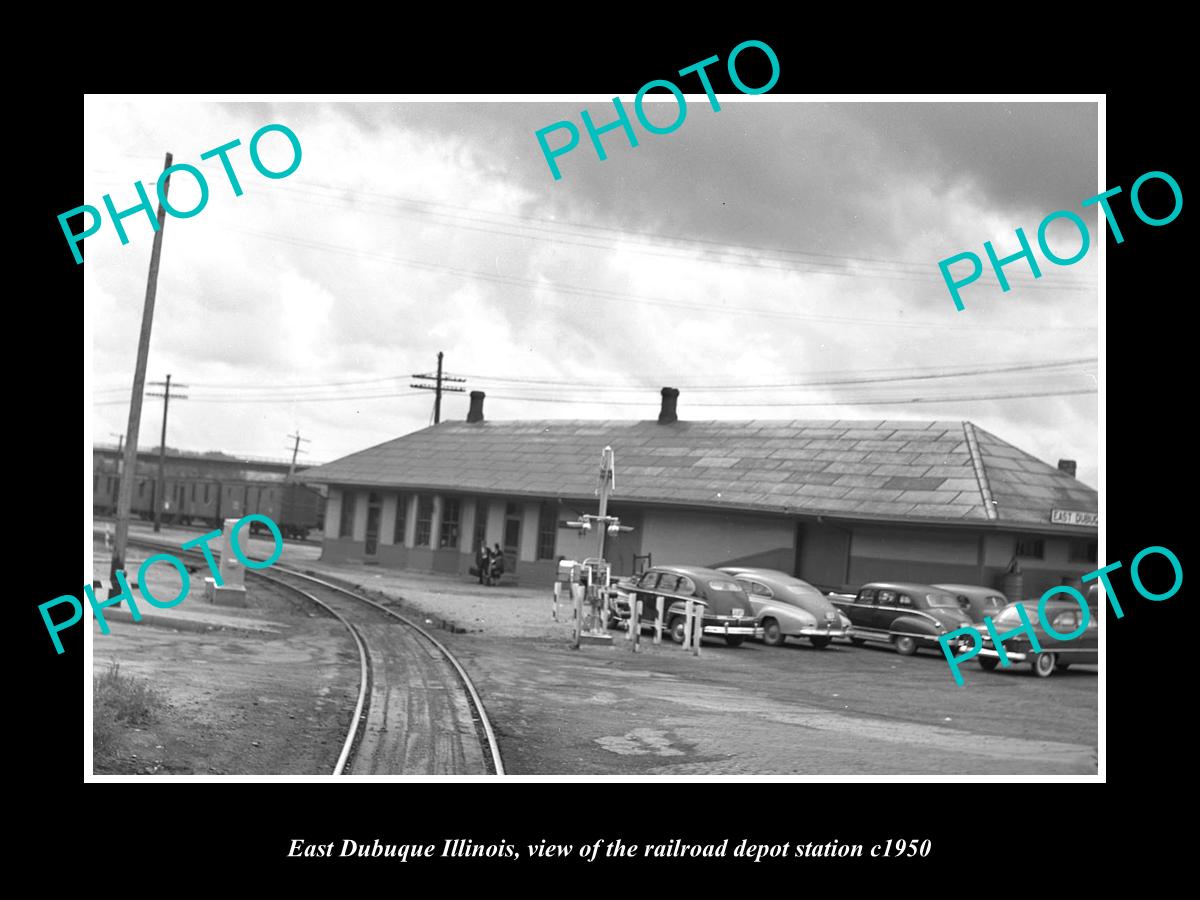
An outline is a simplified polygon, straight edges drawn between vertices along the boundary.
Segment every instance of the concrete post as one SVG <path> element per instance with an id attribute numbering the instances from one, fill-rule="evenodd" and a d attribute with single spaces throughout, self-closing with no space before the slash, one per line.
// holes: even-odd
<path id="1" fill-rule="evenodd" d="M 582 585 L 572 583 L 571 588 L 574 601 L 574 611 L 575 621 L 574 628 L 573 649 L 580 649 L 583 620 L 582 610 L 584 589 Z"/>
<path id="2" fill-rule="evenodd" d="M 632 614 L 631 619 L 634 623 L 633 628 L 633 643 L 632 648 L 634 653 L 639 652 L 640 636 L 641 629 L 640 624 L 640 617 L 642 613 L 643 603 L 642 599 L 636 599 L 632 606 Z"/>
<path id="3" fill-rule="evenodd" d="M 656 597 L 656 612 L 655 633 L 653 641 L 654 644 L 661 644 L 662 636 L 664 608 L 664 597 L 660 595 Z"/>
<path id="4" fill-rule="evenodd" d="M 223 521 L 222 543 L 219 566 L 220 575 L 225 587 L 244 586 L 244 568 L 233 552 L 233 527 L 240 519 L 228 518 Z M 249 528 L 242 528 L 243 534 L 248 534 Z"/>

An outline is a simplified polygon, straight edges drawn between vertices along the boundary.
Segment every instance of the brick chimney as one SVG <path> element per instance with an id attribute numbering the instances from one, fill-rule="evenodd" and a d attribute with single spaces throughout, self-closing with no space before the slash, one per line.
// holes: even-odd
<path id="1" fill-rule="evenodd" d="M 1072 477 L 1076 477 L 1076 473 L 1077 465 L 1075 460 L 1060 459 L 1058 463 L 1058 469 Z"/>
<path id="2" fill-rule="evenodd" d="M 469 423 L 477 423 L 482 422 L 484 418 L 483 411 L 483 402 L 485 398 L 485 393 L 481 391 L 470 391 L 470 405 L 466 420 Z"/>
<path id="3" fill-rule="evenodd" d="M 658 421 L 661 424 L 671 424 L 678 421 L 677 408 L 677 401 L 679 394 L 679 390 L 671 387 L 664 387 L 661 389 L 662 403 Z"/>

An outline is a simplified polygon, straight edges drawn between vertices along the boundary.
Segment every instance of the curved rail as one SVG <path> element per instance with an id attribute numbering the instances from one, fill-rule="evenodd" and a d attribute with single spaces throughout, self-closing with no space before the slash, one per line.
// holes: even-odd
<path id="1" fill-rule="evenodd" d="M 342 775 L 348 762 L 362 723 L 370 677 L 367 649 L 356 628 L 338 612 L 313 595 L 295 586 L 257 571 L 249 570 L 254 576 L 286 588 L 299 594 L 328 612 L 346 627 L 352 636 L 358 648 L 360 660 L 360 686 L 356 703 L 347 735 L 333 771 L 332 775 Z"/>
<path id="2" fill-rule="evenodd" d="M 478 716 L 486 738 L 490 755 L 497 775 L 505 775 L 504 768 L 495 734 L 481 699 L 473 683 L 463 667 L 452 653 L 439 641 L 419 625 L 399 613 L 353 591 L 308 574 L 277 563 L 273 567 L 292 576 L 307 580 L 331 590 L 337 591 L 360 602 L 370 605 L 378 610 L 399 620 L 413 629 L 437 648 L 452 665 L 466 689 Z"/>
<path id="3" fill-rule="evenodd" d="M 400 621 L 430 642 L 451 664 L 464 687 L 477 715 L 486 740 L 488 750 L 496 775 L 504 775 L 505 771 L 496 736 L 478 692 L 464 668 L 446 646 L 418 624 L 403 615 L 351 590 L 298 570 L 276 563 L 271 567 L 281 572 L 337 592 Z M 296 586 L 265 574 L 261 570 L 246 569 L 247 574 L 287 588 L 313 602 L 338 619 L 354 638 L 359 650 L 360 662 L 360 689 L 350 729 L 333 773 L 343 775 L 365 716 L 366 698 L 370 679 L 369 654 L 358 631 L 349 621 L 318 598 Z M 130 535 L 127 543 L 156 549 L 167 546 L 167 543 Z M 183 554 L 200 555 L 200 550 L 185 550 Z"/>

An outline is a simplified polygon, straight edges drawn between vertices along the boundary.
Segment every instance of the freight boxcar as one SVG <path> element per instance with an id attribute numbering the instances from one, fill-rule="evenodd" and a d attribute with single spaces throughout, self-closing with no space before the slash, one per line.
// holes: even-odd
<path id="1" fill-rule="evenodd" d="M 219 527 L 225 518 L 240 518 L 253 513 L 265 515 L 277 523 L 285 537 L 302 539 L 323 526 L 325 497 L 321 492 L 301 483 L 287 480 L 286 468 L 275 464 L 223 457 L 218 459 L 169 455 L 164 478 L 163 522 L 169 524 L 185 524 Z M 98 516 L 115 514 L 119 487 L 116 452 L 97 448 L 94 452 L 93 509 Z M 153 520 L 158 471 L 148 455 L 140 454 L 131 503 L 131 514 L 148 521 Z M 253 531 L 266 531 L 265 527 L 255 522 L 250 526 Z"/>

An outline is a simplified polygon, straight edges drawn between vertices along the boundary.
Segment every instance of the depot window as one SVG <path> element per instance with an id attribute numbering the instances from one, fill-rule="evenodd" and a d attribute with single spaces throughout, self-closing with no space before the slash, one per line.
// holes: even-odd
<path id="1" fill-rule="evenodd" d="M 433 499 L 431 495 L 419 495 L 417 505 L 416 530 L 414 545 L 420 547 L 430 547 L 431 540 L 433 505 Z"/>
<path id="2" fill-rule="evenodd" d="M 1044 540 L 1033 538 L 1022 538 L 1017 541 L 1015 553 L 1017 557 L 1036 559 L 1044 559 Z"/>
<path id="3" fill-rule="evenodd" d="M 342 538 L 353 538 L 353 524 L 355 515 L 356 495 L 353 491 L 342 491 L 342 500 L 341 513 L 338 536 Z"/>
<path id="4" fill-rule="evenodd" d="M 537 548 L 537 560 L 546 560 L 554 558 L 557 532 L 557 506 L 548 502 L 543 502 L 540 507 L 539 514 L 539 522 Z"/>
<path id="5" fill-rule="evenodd" d="M 1076 539 L 1069 542 L 1068 548 L 1069 560 L 1073 562 L 1082 562 L 1095 563 L 1097 559 L 1097 542 L 1084 539 Z"/>
<path id="6" fill-rule="evenodd" d="M 459 543 L 460 507 L 460 501 L 456 498 L 445 498 L 443 502 L 443 511 L 440 531 L 439 548 L 457 548 Z"/>

